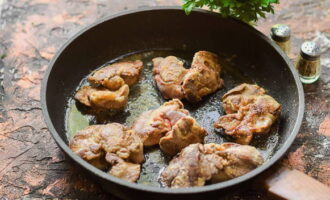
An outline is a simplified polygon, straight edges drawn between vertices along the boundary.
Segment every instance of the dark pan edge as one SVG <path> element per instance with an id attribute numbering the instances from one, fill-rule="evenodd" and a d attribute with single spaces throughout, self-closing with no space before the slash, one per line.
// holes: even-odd
<path id="1" fill-rule="evenodd" d="M 46 103 L 46 92 L 48 79 L 54 64 L 57 59 L 70 43 L 86 31 L 108 20 L 125 15 L 143 11 L 168 10 L 181 10 L 181 7 L 177 6 L 163 6 L 159 7 L 142 8 L 123 12 L 103 18 L 84 28 L 78 32 L 63 45 L 57 52 L 52 59 L 45 73 L 41 87 L 41 106 L 46 124 L 56 142 L 67 155 L 76 162 L 80 164 L 84 168 L 93 174 L 105 180 L 113 182 L 127 188 L 154 193 L 175 194 L 200 193 L 223 189 L 248 180 L 254 177 L 270 167 L 284 155 L 293 142 L 300 128 L 302 122 L 304 111 L 304 91 L 298 75 L 292 63 L 284 52 L 267 37 L 258 30 L 254 29 L 259 36 L 268 43 L 275 48 L 278 53 L 283 57 L 289 68 L 295 80 L 298 91 L 299 107 L 296 121 L 292 132 L 281 148 L 275 153 L 273 157 L 261 166 L 254 170 L 240 177 L 227 181 L 215 184 L 199 187 L 190 188 L 172 189 L 160 188 L 143 185 L 142 184 L 130 183 L 114 177 L 110 176 L 106 173 L 94 167 L 72 152 L 66 143 L 61 138 L 55 129 L 50 119 Z M 218 14 L 208 11 L 200 9 L 197 9 L 192 12 L 200 12 L 218 16 Z M 235 19 L 231 19 L 246 26 L 250 26 L 242 22 Z"/>

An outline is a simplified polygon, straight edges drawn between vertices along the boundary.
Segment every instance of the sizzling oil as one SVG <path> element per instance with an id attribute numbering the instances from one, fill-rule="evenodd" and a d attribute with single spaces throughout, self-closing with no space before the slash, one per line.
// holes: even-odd
<path id="1" fill-rule="evenodd" d="M 123 56 L 108 62 L 107 64 L 119 61 L 141 59 L 145 65 L 139 82 L 130 88 L 128 106 L 122 111 L 102 113 L 95 115 L 79 103 L 76 103 L 72 96 L 68 102 L 68 107 L 66 115 L 66 130 L 69 141 L 76 132 L 92 124 L 100 124 L 116 122 L 131 126 L 133 122 L 142 112 L 159 107 L 165 102 L 159 93 L 153 81 L 151 58 L 162 56 L 175 55 L 185 61 L 187 67 L 190 65 L 194 52 L 166 50 L 155 50 L 153 51 L 145 51 Z M 203 127 L 209 132 L 205 139 L 204 143 L 216 143 L 231 142 L 232 140 L 219 132 L 216 132 L 213 127 L 214 122 L 224 113 L 221 104 L 220 99 L 223 94 L 230 89 L 241 83 L 253 83 L 253 78 L 246 76 L 235 67 L 235 56 L 231 56 L 219 54 L 220 63 L 223 68 L 221 76 L 225 82 L 225 87 L 206 97 L 196 105 L 191 104 L 183 99 L 184 106 L 198 122 Z M 161 171 L 166 167 L 169 160 L 157 147 L 145 148 L 145 156 L 146 160 L 142 165 L 141 174 L 138 183 L 159 187 L 158 177 Z M 278 131 L 278 122 L 271 128 L 271 133 L 261 137 L 254 138 L 252 145 L 259 149 L 266 161 L 272 156 L 278 143 L 279 136 Z M 87 84 L 86 77 L 77 88 Z"/>

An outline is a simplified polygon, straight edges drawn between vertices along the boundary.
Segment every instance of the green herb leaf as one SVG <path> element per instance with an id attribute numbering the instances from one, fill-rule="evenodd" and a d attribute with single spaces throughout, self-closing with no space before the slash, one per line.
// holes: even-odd
<path id="1" fill-rule="evenodd" d="M 279 3 L 279 0 L 183 0 L 183 4 L 182 7 L 186 14 L 188 14 L 195 8 L 208 7 L 210 10 L 218 12 L 224 16 L 228 17 L 233 17 L 241 20 L 250 24 L 255 23 L 258 19 L 258 17 L 266 18 L 266 13 L 274 13 L 273 4 Z"/>

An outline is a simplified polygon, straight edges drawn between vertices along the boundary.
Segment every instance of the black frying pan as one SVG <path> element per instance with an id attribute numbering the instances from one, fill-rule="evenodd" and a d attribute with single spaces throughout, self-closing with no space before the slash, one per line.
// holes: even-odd
<path id="1" fill-rule="evenodd" d="M 284 53 L 264 35 L 252 27 L 237 20 L 223 18 L 217 14 L 201 10 L 194 11 L 187 17 L 179 7 L 160 7 L 126 12 L 100 20 L 81 31 L 66 43 L 53 58 L 44 78 L 41 97 L 43 111 L 47 125 L 57 143 L 67 155 L 101 183 L 106 190 L 124 199 L 167 199 L 172 197 L 186 199 L 205 199 L 209 195 L 215 195 L 219 197 L 220 193 L 231 187 L 244 182 L 261 173 L 275 163 L 287 150 L 292 143 L 301 125 L 304 109 L 304 98 L 302 86 L 292 64 Z M 107 63 L 122 59 L 142 58 L 146 66 L 142 79 L 139 84 L 131 89 L 129 105 L 142 104 L 147 99 L 157 97 L 149 106 L 150 108 L 165 101 L 157 94 L 157 90 L 153 85 L 148 62 L 152 56 L 160 55 L 164 56 L 174 54 L 187 60 L 191 59 L 194 52 L 200 50 L 208 50 L 219 54 L 224 71 L 222 75 L 225 81 L 225 87 L 214 94 L 210 95 L 198 104 L 192 105 L 184 101 L 185 106 L 210 133 L 205 142 L 222 142 L 231 140 L 216 133 L 211 124 L 223 113 L 220 103 L 220 98 L 223 93 L 240 83 L 245 82 L 256 83 L 268 90 L 269 94 L 282 104 L 282 110 L 281 117 L 268 136 L 255 139 L 253 144 L 262 151 L 266 161 L 263 165 L 243 176 L 227 181 L 202 187 L 179 189 L 169 189 L 141 184 L 129 183 L 111 176 L 87 163 L 69 149 L 68 140 L 70 129 L 67 119 L 74 105 L 84 114 L 84 108 L 70 100 L 78 86 L 84 83 L 84 78 L 93 70 Z M 110 116 L 107 120 L 130 124 L 129 118 L 149 108 L 147 106 L 134 108 L 129 106 L 126 110 Z M 139 95 L 145 95 L 144 86 L 149 85 L 151 95 L 139 99 Z M 144 164 L 144 178 L 148 176 L 148 168 L 150 161 Z M 155 149 L 146 149 L 148 155 Z M 144 179 L 151 182 L 156 179 L 152 175 L 150 180 Z M 88 123 L 97 123 L 91 119 Z"/>

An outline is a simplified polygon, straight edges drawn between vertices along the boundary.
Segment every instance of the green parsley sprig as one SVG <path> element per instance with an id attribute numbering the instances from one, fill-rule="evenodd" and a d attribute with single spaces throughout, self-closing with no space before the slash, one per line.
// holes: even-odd
<path id="1" fill-rule="evenodd" d="M 213 11 L 217 11 L 226 17 L 233 17 L 241 20 L 248 23 L 253 23 L 257 21 L 259 16 L 265 18 L 266 13 L 274 13 L 273 4 L 279 3 L 279 0 L 183 0 L 183 4 L 182 7 L 188 15 L 194 8 L 198 8 L 207 7 Z"/>

